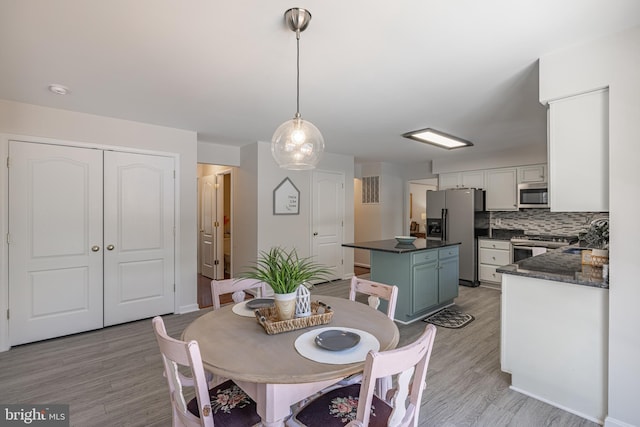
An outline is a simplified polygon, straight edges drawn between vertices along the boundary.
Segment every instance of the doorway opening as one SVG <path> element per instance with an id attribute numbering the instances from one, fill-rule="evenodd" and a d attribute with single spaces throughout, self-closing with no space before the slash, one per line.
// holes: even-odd
<path id="1" fill-rule="evenodd" d="M 198 189 L 198 221 L 199 233 L 197 254 L 198 260 L 198 275 L 197 298 L 200 308 L 212 306 L 210 284 L 212 279 L 221 280 L 233 277 L 233 246 L 232 242 L 233 234 L 233 214 L 232 191 L 234 167 L 198 163 L 197 169 Z"/>

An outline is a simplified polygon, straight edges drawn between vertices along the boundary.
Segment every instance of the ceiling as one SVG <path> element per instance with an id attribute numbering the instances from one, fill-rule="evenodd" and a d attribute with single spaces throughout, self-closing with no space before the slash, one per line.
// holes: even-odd
<path id="1" fill-rule="evenodd" d="M 640 2 L 636 0 L 390 0 L 333 0 L 186 0 L 0 0 L 0 98 L 28 103 L 197 131 L 199 141 L 240 146 L 258 141 L 268 141 L 279 124 L 293 117 L 296 110 L 296 59 L 295 36 L 284 24 L 283 14 L 289 7 L 305 7 L 314 15 L 309 26 L 301 35 L 300 111 L 303 118 L 314 123 L 325 136 L 326 151 L 355 156 L 357 162 L 415 163 L 467 153 L 483 153 L 524 145 L 546 143 L 546 111 L 538 102 L 538 57 L 551 52 L 640 25 Z M 431 127 L 474 142 L 473 147 L 447 151 L 400 137 L 404 132 Z M 72 92 L 64 97 L 50 93 L 46 88 L 53 82 L 67 86 Z"/>

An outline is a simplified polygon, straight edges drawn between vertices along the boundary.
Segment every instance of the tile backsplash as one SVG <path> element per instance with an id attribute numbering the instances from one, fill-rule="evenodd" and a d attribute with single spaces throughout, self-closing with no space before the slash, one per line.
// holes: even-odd
<path id="1" fill-rule="evenodd" d="M 598 218 L 608 218 L 608 212 L 551 212 L 545 209 L 526 209 L 526 210 L 507 212 L 503 211 L 497 212 L 490 212 L 489 219 L 491 229 L 522 229 L 527 234 L 570 235 L 574 235 L 587 230 L 591 221 Z"/>

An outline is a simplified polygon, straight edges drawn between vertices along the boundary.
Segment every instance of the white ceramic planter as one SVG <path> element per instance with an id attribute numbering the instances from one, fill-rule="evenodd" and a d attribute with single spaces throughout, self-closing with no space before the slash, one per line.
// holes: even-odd
<path id="1" fill-rule="evenodd" d="M 288 320 L 293 319 L 295 315 L 296 303 L 296 299 L 297 293 L 293 291 L 292 293 L 282 294 L 274 293 L 274 301 L 277 312 L 280 320 Z"/>

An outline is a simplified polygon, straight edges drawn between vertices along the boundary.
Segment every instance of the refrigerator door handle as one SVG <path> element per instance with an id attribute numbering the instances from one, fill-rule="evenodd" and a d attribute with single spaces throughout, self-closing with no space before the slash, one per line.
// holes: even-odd
<path id="1" fill-rule="evenodd" d="M 449 211 L 445 208 L 442 209 L 441 218 L 442 236 L 441 240 L 446 242 L 448 238 L 447 234 L 448 228 L 447 220 L 448 212 Z"/>

